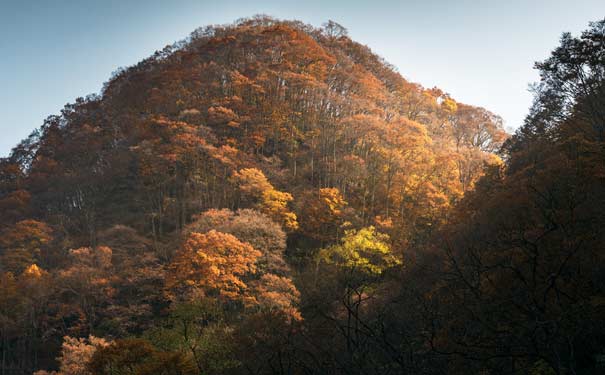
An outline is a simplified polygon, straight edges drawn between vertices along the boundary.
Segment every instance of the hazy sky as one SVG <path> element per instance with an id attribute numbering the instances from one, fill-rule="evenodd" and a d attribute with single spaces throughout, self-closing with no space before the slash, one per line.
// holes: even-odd
<path id="1" fill-rule="evenodd" d="M 570 31 L 575 34 L 586 28 L 589 21 L 605 17 L 605 0 L 486 0 L 358 1 L 352 0 L 324 1 L 252 0 L 242 1 L 170 0 L 70 0 L 0 0 L 0 156 L 6 156 L 14 145 L 39 126 L 48 115 L 57 114 L 64 105 L 80 96 L 99 92 L 103 84 L 118 67 L 131 65 L 173 42 L 182 39 L 199 26 L 228 23 L 240 18 L 262 13 L 285 19 L 296 19 L 317 26 L 331 19 L 345 26 L 353 39 L 367 45 L 397 68 L 404 77 L 428 87 L 438 86 L 459 101 L 485 107 L 502 116 L 508 127 L 517 128 L 521 123 L 532 100 L 526 86 L 539 78 L 532 68 L 534 61 L 544 59 L 557 44 L 561 32 Z"/>

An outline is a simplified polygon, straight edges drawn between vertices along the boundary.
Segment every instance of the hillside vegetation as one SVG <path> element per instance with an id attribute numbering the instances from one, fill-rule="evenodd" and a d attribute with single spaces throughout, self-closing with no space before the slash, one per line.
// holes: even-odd
<path id="1" fill-rule="evenodd" d="M 485 109 L 460 103 L 438 88 L 428 89 L 409 81 L 369 49 L 351 40 L 343 27 L 331 21 L 321 28 L 259 16 L 227 25 L 204 28 L 133 66 L 115 72 L 100 94 L 77 99 L 13 149 L 9 157 L 0 160 L 0 339 L 2 375 L 54 371 L 64 375 L 117 374 L 593 374 L 605 349 L 602 238 L 605 166 L 605 20 L 594 24 L 579 38 L 566 34 L 550 58 L 537 65 L 543 79 L 535 87 L 535 102 L 524 125 L 512 138 L 503 130 L 501 118 Z"/>

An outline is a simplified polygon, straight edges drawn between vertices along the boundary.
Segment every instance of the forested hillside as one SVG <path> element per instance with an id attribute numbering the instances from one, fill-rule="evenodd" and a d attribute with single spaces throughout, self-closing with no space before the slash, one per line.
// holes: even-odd
<path id="1" fill-rule="evenodd" d="M 227 25 L 202 28 L 132 67 L 119 70 L 105 84 L 101 93 L 75 100 L 0 160 L 0 296 L 1 374 L 166 374 L 596 374 L 605 348 L 605 279 L 602 254 L 605 199 L 605 20 L 594 24 L 579 38 L 566 34 L 550 58 L 536 66 L 543 75 L 524 126 L 511 137 L 503 130 L 501 118 L 485 109 L 460 103 L 438 88 L 428 89 L 404 79 L 391 65 L 348 37 L 346 29 L 330 20 L 322 28 L 260 16 Z"/>

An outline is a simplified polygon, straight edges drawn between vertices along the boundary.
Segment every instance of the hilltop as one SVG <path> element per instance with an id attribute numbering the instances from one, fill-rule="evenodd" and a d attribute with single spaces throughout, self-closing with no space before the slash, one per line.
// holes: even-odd
<path id="1" fill-rule="evenodd" d="M 259 17 L 239 21 L 232 25 L 208 27 L 194 31 L 188 39 L 165 48 L 137 65 L 117 71 L 99 95 L 91 95 L 65 107 L 60 116 L 50 116 L 41 128 L 17 147 L 5 163 L 12 163 L 24 174 L 16 176 L 21 194 L 30 196 L 26 205 L 34 217 L 56 218 L 69 215 L 69 222 L 63 222 L 64 230 L 85 243 L 95 243 L 96 232 L 117 223 L 132 226 L 142 233 L 158 238 L 183 228 L 191 216 L 207 208 L 245 208 L 233 175 L 244 168 L 260 170 L 272 185 L 293 195 L 290 207 L 302 218 L 306 200 L 324 188 L 336 188 L 354 211 L 352 222 L 377 225 L 382 220 L 412 237 L 445 212 L 480 177 L 484 161 L 497 162 L 494 154 L 506 138 L 500 118 L 484 109 L 458 103 L 439 88 L 427 89 L 404 79 L 396 70 L 366 47 L 352 41 L 344 28 L 330 21 L 321 30 L 298 22 Z M 302 219 L 297 233 L 315 233 Z M 2 218 L 5 224 L 19 216 Z"/>

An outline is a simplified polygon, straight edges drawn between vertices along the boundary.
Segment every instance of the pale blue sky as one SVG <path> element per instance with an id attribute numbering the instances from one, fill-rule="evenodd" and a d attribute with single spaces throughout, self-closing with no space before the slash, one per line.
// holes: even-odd
<path id="1" fill-rule="evenodd" d="M 16 143 L 42 124 L 44 118 L 59 111 L 67 103 L 80 96 L 98 92 L 111 73 L 119 67 L 132 65 L 168 44 L 185 37 L 200 25 L 229 23 L 239 18 L 261 13 L 285 19 L 296 19 L 318 26 L 330 18 L 348 28 L 352 39 L 367 45 L 399 69 L 403 76 L 427 87 L 438 86 L 460 101 L 485 107 L 503 116 L 508 127 L 517 128 L 521 123 L 532 100 L 526 86 L 539 78 L 532 68 L 534 61 L 544 59 L 557 44 L 562 31 L 578 33 L 591 21 L 605 17 L 605 0 L 494 0 L 357 1 L 328 1 L 250 0 L 246 1 L 166 0 L 108 0 L 100 1 L 72 0 L 0 0 L 0 156 L 6 156 Z"/>

